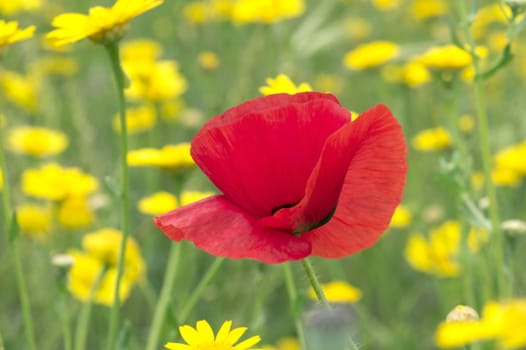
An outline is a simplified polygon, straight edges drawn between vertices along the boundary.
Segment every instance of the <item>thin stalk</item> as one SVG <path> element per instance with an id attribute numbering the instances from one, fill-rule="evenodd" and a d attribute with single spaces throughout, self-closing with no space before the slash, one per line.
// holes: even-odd
<path id="1" fill-rule="evenodd" d="M 64 296 L 61 296 L 61 302 L 60 300 L 61 306 L 60 315 L 62 326 L 62 333 L 64 344 L 64 350 L 72 350 L 72 339 L 71 328 L 69 320 L 69 313 L 70 315 L 69 309 L 66 305 L 67 302 L 64 300 Z"/>
<path id="2" fill-rule="evenodd" d="M 9 245 L 13 260 L 15 274 L 21 306 L 23 319 L 25 327 L 25 336 L 30 350 L 37 350 L 34 333 L 33 321 L 30 306 L 29 298 L 23 271 L 18 243 L 18 236 L 11 240 L 9 236 L 11 219 L 12 214 L 10 188 L 9 179 L 5 157 L 3 142 L 5 139 L 3 136 L 3 126 L 0 124 L 0 168 L 3 175 L 2 199 L 3 203 L 4 230 L 7 236 L 7 241 L 11 241 Z"/>
<path id="3" fill-rule="evenodd" d="M 484 80 L 480 75 L 481 72 L 479 59 L 473 50 L 475 49 L 475 43 L 471 35 L 469 26 L 463 24 L 464 33 L 471 49 L 475 73 L 474 88 L 474 93 L 477 113 L 479 136 L 479 144 L 481 155 L 484 177 L 485 187 L 489 200 L 489 211 L 493 243 L 493 264 L 495 267 L 495 276 L 497 284 L 497 297 L 501 298 L 509 296 L 511 291 L 505 275 L 505 271 L 507 265 L 504 254 L 504 239 L 500 227 L 500 218 L 496 192 L 492 179 L 491 170 L 492 164 L 491 151 L 491 147 L 489 139 L 489 126 L 483 84 Z M 461 1 L 458 7 L 461 13 L 461 19 L 464 23 L 468 23 L 467 11 L 465 2 Z"/>
<path id="4" fill-rule="evenodd" d="M 313 267 L 309 260 L 306 258 L 301 261 L 306 274 L 312 287 L 319 301 L 325 305 L 329 307 L 330 307 L 330 305 L 327 300 L 319 282 Z"/>
<path id="5" fill-rule="evenodd" d="M 160 334 L 164 323 L 167 309 L 171 298 L 179 265 L 180 265 L 180 259 L 182 248 L 182 244 L 178 243 L 175 243 L 171 245 L 167 266 L 164 277 L 159 299 L 155 308 L 154 314 L 146 346 L 146 350 L 153 350 L 157 348 Z"/>
<path id="6" fill-rule="evenodd" d="M 95 280 L 91 286 L 89 291 L 88 298 L 83 304 L 78 318 L 77 325 L 75 332 L 74 350 L 84 350 L 86 347 L 86 341 L 88 333 L 90 318 L 91 320 L 91 313 L 93 302 L 94 297 L 96 293 L 100 286 L 104 276 L 108 268 L 102 268 L 100 272 Z"/>
<path id="7" fill-rule="evenodd" d="M 295 325 L 298 338 L 300 346 L 300 349 L 306 349 L 305 333 L 303 327 L 301 320 L 298 316 L 297 312 L 298 294 L 296 286 L 293 277 L 290 264 L 288 263 L 284 263 L 282 264 L 285 277 L 285 281 L 288 295 L 290 304 L 292 305 L 293 316 L 295 320 Z"/>
<path id="8" fill-rule="evenodd" d="M 109 330 L 107 342 L 107 350 L 114 350 L 119 323 L 120 305 L 120 284 L 123 273 L 127 241 L 130 234 L 129 229 L 129 218 L 128 214 L 129 202 L 129 180 L 127 160 L 128 144 L 126 114 L 126 106 L 124 94 L 125 84 L 123 71 L 120 63 L 118 43 L 113 43 L 105 46 L 107 52 L 109 56 L 113 72 L 117 90 L 118 101 L 121 132 L 120 133 L 120 164 L 121 176 L 120 183 L 121 187 L 120 192 L 120 205 L 121 227 L 123 235 L 120 246 L 114 294 L 114 302 L 111 309 L 109 324 Z"/>
<path id="9" fill-rule="evenodd" d="M 186 321 L 190 313 L 193 309 L 212 279 L 215 275 L 223 263 L 225 259 L 223 258 L 216 258 L 203 277 L 186 303 L 178 318 L 179 322 L 182 324 Z"/>
<path id="10" fill-rule="evenodd" d="M 322 288 L 319 282 L 313 267 L 307 257 L 301 261 L 305 271 L 310 283 L 313 288 L 318 299 L 325 307 L 331 308 L 331 306 L 326 298 Z M 354 341 L 350 335 L 347 335 L 348 344 L 351 350 L 359 350 L 358 345 Z"/>

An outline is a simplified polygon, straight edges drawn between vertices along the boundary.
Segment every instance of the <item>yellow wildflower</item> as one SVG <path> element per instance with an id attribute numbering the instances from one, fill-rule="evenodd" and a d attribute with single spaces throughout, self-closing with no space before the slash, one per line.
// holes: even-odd
<path id="1" fill-rule="evenodd" d="M 23 204 L 16 207 L 17 220 L 22 233 L 40 240 L 43 240 L 47 238 L 50 232 L 52 219 L 51 212 L 49 207 L 36 204 Z"/>
<path id="2" fill-rule="evenodd" d="M 90 8 L 88 15 L 76 13 L 65 13 L 57 16 L 53 19 L 52 25 L 57 28 L 47 34 L 47 38 L 52 41 L 55 46 L 60 46 L 76 42 L 88 37 L 94 41 L 106 44 L 120 40 L 125 34 L 128 28 L 128 22 L 135 17 L 149 10 L 162 4 L 163 0 L 117 0 L 115 4 L 110 8 L 98 6 Z"/>
<path id="3" fill-rule="evenodd" d="M 196 328 L 186 325 L 179 327 L 180 335 L 187 344 L 169 342 L 165 344 L 165 349 L 176 350 L 195 350 L 206 349 L 229 350 L 245 350 L 249 349 L 260 341 L 260 336 L 255 336 L 251 337 L 237 344 L 235 344 L 246 331 L 247 327 L 242 327 L 231 329 L 232 321 L 225 321 L 220 328 L 216 336 L 209 323 L 204 320 L 196 322 Z"/>
<path id="4" fill-rule="evenodd" d="M 130 80 L 130 84 L 126 90 L 126 96 L 133 100 L 143 100 L 155 103 L 175 98 L 183 94 L 187 88 L 187 83 L 185 78 L 180 74 L 177 62 L 169 60 L 148 62 L 139 60 L 132 59 L 130 60 L 123 60 L 123 68 Z"/>
<path id="5" fill-rule="evenodd" d="M 58 222 L 64 227 L 68 229 L 79 229 L 88 227 L 94 222 L 94 214 L 88 203 L 87 199 L 84 197 L 70 197 L 62 201 L 59 206 L 57 214 Z"/>
<path id="6" fill-rule="evenodd" d="M 232 4 L 231 15 L 233 21 L 240 24 L 258 22 L 266 23 L 270 24 L 281 20 L 300 16 L 305 10 L 304 0 L 237 0 Z"/>
<path id="7" fill-rule="evenodd" d="M 0 87 L 5 97 L 15 104 L 19 107 L 29 112 L 35 112 L 37 108 L 37 98 L 38 82 L 34 77 L 28 76 L 24 76 L 14 72 L 4 70 L 0 70 Z"/>
<path id="8" fill-rule="evenodd" d="M 62 132 L 43 127 L 23 126 L 22 126 L 9 130 L 7 137 L 7 147 L 14 152 L 30 155 L 36 157 L 42 157 L 59 154 L 67 147 L 68 143 L 67 135 Z"/>
<path id="9" fill-rule="evenodd" d="M 395 211 L 392 217 L 389 225 L 390 227 L 399 228 L 403 228 L 408 226 L 411 222 L 412 216 L 410 211 L 409 208 L 404 205 L 399 205 L 395 210 Z"/>
<path id="10" fill-rule="evenodd" d="M 3 174 L 1 168 L 0 170 L 0 190 L 2 190 L 3 186 Z"/>
<path id="11" fill-rule="evenodd" d="M 167 192 L 158 192 L 146 197 L 142 198 L 138 203 L 138 208 L 140 212 L 145 214 L 152 215 L 159 215 L 167 212 L 176 208 L 178 205 L 177 197 Z"/>
<path id="12" fill-rule="evenodd" d="M 217 54 L 211 51 L 203 51 L 198 54 L 198 62 L 201 67 L 206 70 L 214 70 L 218 68 L 220 63 L 219 56 L 218 58 Z"/>
<path id="13" fill-rule="evenodd" d="M 214 195 L 214 193 L 212 192 L 191 191 L 190 191 L 183 191 L 181 195 L 181 205 L 187 205 L 198 201 Z"/>
<path id="14" fill-rule="evenodd" d="M 418 62 L 430 68 L 446 70 L 460 70 L 471 66 L 472 62 L 472 57 L 469 52 L 455 45 L 447 45 L 443 46 L 439 46 L 430 48 L 423 54 L 417 58 Z M 487 57 L 487 49 L 484 47 L 477 47 L 475 51 L 478 56 L 482 58 Z"/>
<path id="15" fill-rule="evenodd" d="M 22 183 L 23 191 L 28 195 L 53 200 L 62 200 L 68 197 L 86 196 L 96 191 L 98 187 L 98 183 L 97 179 L 90 175 L 83 173 L 79 168 L 69 167 L 64 168 L 54 162 L 42 165 L 41 169 L 27 169 L 23 172 Z"/>
<path id="16" fill-rule="evenodd" d="M 67 281 L 67 288 L 72 295 L 79 300 L 84 302 L 91 301 L 108 306 L 113 304 L 116 276 L 116 268 L 112 267 L 108 268 L 97 258 L 79 251 L 72 251 L 68 253 L 73 258 L 73 264 L 68 272 Z M 127 299 L 134 284 L 122 277 L 119 292 L 119 298 L 122 302 Z"/>
<path id="17" fill-rule="evenodd" d="M 129 134 L 140 133 L 151 129 L 155 125 L 156 119 L 156 114 L 154 108 L 150 105 L 145 105 L 140 107 L 132 108 L 128 108 L 126 115 L 127 130 Z M 114 130 L 120 133 L 120 117 L 117 113 L 113 120 L 113 126 Z"/>
<path id="18" fill-rule="evenodd" d="M 511 170 L 519 174 L 519 175 L 526 176 L 526 162 L 523 160 L 526 159 L 526 140 L 524 142 L 504 148 L 495 154 L 494 159 L 497 169 L 506 169 Z"/>
<path id="19" fill-rule="evenodd" d="M 129 166 L 155 166 L 165 168 L 182 168 L 193 167 L 195 164 L 190 154 L 190 143 L 180 143 L 175 145 L 167 145 L 160 149 L 146 148 L 129 151 L 127 159 Z"/>
<path id="20" fill-rule="evenodd" d="M 0 1 L 0 13 L 7 16 L 11 16 L 23 11 L 31 11 L 35 10 L 40 9 L 42 4 L 41 0 L 11 0 L 7 1 Z"/>
<path id="21" fill-rule="evenodd" d="M 82 240 L 83 251 L 73 251 L 69 253 L 73 258 L 73 264 L 68 274 L 68 289 L 78 300 L 87 301 L 92 296 L 94 302 L 111 306 L 113 302 L 118 259 L 122 235 L 120 231 L 108 227 L 88 234 Z M 128 238 L 125 250 L 124 273 L 121 281 L 120 300 L 126 300 L 134 284 L 143 280 L 145 271 L 145 266 L 137 242 L 132 238 Z M 98 288 L 91 292 L 98 283 Z"/>
<path id="22" fill-rule="evenodd" d="M 170 193 L 166 192 L 158 192 L 141 199 L 138 204 L 139 211 L 145 214 L 152 215 L 159 215 L 165 213 L 178 207 L 179 203 L 177 197 Z M 213 195 L 213 192 L 187 191 L 183 191 L 181 195 L 181 206 L 187 205 Z"/>
<path id="23" fill-rule="evenodd" d="M 359 289 L 344 281 L 334 281 L 329 283 L 323 284 L 321 286 L 327 300 L 328 301 L 334 303 L 352 303 L 356 302 L 361 299 L 362 293 Z M 313 288 L 311 287 L 308 293 L 310 298 L 317 300 L 316 294 Z"/>
<path id="24" fill-rule="evenodd" d="M 453 277 L 459 275 L 461 268 L 456 259 L 459 249 L 461 232 L 459 223 L 452 221 L 448 221 L 437 228 L 431 230 L 429 240 L 419 233 L 414 233 L 410 236 L 405 249 L 405 256 L 410 265 L 417 270 L 443 277 Z"/>
<path id="25" fill-rule="evenodd" d="M 273 346 L 267 345 L 260 348 L 258 349 L 261 350 L 301 350 L 300 347 L 299 342 L 296 338 L 290 337 L 284 337 L 286 338 L 282 338 L 275 344 L 277 345 Z"/>
<path id="26" fill-rule="evenodd" d="M 410 265 L 417 270 L 442 277 L 451 277 L 458 276 L 462 270 L 457 260 L 461 245 L 461 227 L 459 222 L 450 220 L 437 227 L 434 228 L 429 231 L 429 239 L 419 233 L 413 233 L 408 240 L 405 251 L 405 256 Z M 471 227 L 467 237 L 467 247 L 469 252 L 473 253 L 477 253 L 481 245 L 489 240 L 489 235 L 487 231 L 479 228 Z"/>
<path id="27" fill-rule="evenodd" d="M 418 87 L 427 83 L 431 81 L 431 75 L 425 66 L 417 62 L 409 62 L 402 66 L 386 65 L 382 70 L 382 75 L 385 80 L 389 82 L 396 83 L 403 83 L 412 88 Z"/>
<path id="28" fill-rule="evenodd" d="M 425 20 L 443 15 L 448 12 L 448 3 L 444 0 L 415 0 L 411 6 L 411 13 L 414 18 L 418 20 Z"/>
<path id="29" fill-rule="evenodd" d="M 460 321 L 446 321 L 441 323 L 438 327 L 435 336 L 435 340 L 437 345 L 444 348 L 459 347 L 480 340 L 496 339 L 504 349 L 508 349 L 519 348 L 526 345 L 526 334 L 523 330 L 524 324 L 526 324 L 526 299 L 513 299 L 502 303 L 492 301 L 487 303 L 484 307 L 481 320 L 471 319 Z"/>
<path id="30" fill-rule="evenodd" d="M 438 128 L 426 129 L 421 131 L 413 137 L 411 142 L 413 146 L 416 150 L 426 152 L 447 149 L 452 145 L 452 140 L 447 130 L 441 127 L 436 127 Z"/>
<path id="31" fill-rule="evenodd" d="M 356 48 L 345 55 L 344 59 L 344 63 L 347 68 L 354 70 L 363 70 L 377 67 L 397 57 L 398 57 L 400 51 L 398 45 L 392 42 L 386 41 L 376 41 L 360 45 Z"/>
<path id="32" fill-rule="evenodd" d="M 30 26 L 24 29 L 18 29 L 18 22 L 14 21 L 8 21 L 0 20 L 0 56 L 6 48 L 13 43 L 31 38 L 33 35 L 35 30 L 35 26 Z"/>
<path id="33" fill-rule="evenodd" d="M 143 62 L 153 62 L 160 57 L 162 52 L 162 48 L 160 44 L 152 40 L 146 39 L 137 39 L 135 40 L 127 41 L 122 43 L 120 52 L 122 61 L 131 61 L 131 60 Z"/>
<path id="34" fill-rule="evenodd" d="M 391 10 L 396 8 L 400 6 L 400 0 L 372 0 L 372 2 L 373 6 L 380 10 L 385 11 Z"/>
<path id="35" fill-rule="evenodd" d="M 507 186 L 514 187 L 520 185 L 521 176 L 519 173 L 511 169 L 505 168 L 493 168 L 491 175 L 492 181 L 495 185 L 500 186 Z M 484 185 L 484 174 L 480 171 L 476 171 L 471 176 L 471 184 L 475 190 L 481 190 Z"/>
<path id="36" fill-rule="evenodd" d="M 503 28 L 506 25 L 511 15 L 511 11 L 509 7 L 498 4 L 493 4 L 480 8 L 475 15 L 471 24 L 471 31 L 474 38 L 478 40 L 482 38 L 488 34 L 487 29 L 497 23 L 503 24 Z"/>
<path id="37" fill-rule="evenodd" d="M 266 82 L 269 86 L 263 86 L 259 88 L 260 93 L 264 95 L 269 95 L 273 94 L 282 93 L 294 94 L 299 92 L 312 91 L 312 87 L 307 83 L 303 82 L 298 86 L 295 85 L 289 77 L 284 74 L 280 74 L 275 78 L 267 78 Z"/>

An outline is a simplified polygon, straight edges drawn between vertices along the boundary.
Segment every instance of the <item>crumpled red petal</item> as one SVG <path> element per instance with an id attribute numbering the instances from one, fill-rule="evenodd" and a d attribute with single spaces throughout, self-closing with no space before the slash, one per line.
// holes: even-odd
<path id="1" fill-rule="evenodd" d="M 404 188 L 407 169 L 406 155 L 407 149 L 400 125 L 385 106 L 379 105 L 363 114 L 350 125 L 343 128 L 331 138 L 326 147 L 328 159 L 320 162 L 321 166 L 313 172 L 313 176 L 309 181 L 307 200 L 301 212 L 304 221 L 314 217 L 334 198 L 333 185 L 326 183 L 340 178 L 340 173 L 330 175 L 331 169 L 336 170 L 338 159 L 336 155 L 343 155 L 338 150 L 346 149 L 353 155 L 346 172 L 333 216 L 326 224 L 301 235 L 301 238 L 311 242 L 313 248 L 312 255 L 329 258 L 340 258 L 364 249 L 375 243 L 386 229 L 396 207 L 400 203 Z M 323 200 L 324 193 L 329 195 Z"/>
<path id="2" fill-rule="evenodd" d="M 155 223 L 162 231 L 172 239 L 178 241 L 183 239 L 192 241 L 197 247 L 213 255 L 235 259 L 246 258 L 254 259 L 267 263 L 279 263 L 285 261 L 302 259 L 310 255 L 311 251 L 310 243 L 287 232 L 266 228 L 257 224 L 257 219 L 248 214 L 231 202 L 223 194 L 204 199 L 162 215 L 155 217 Z"/>
<path id="3" fill-rule="evenodd" d="M 229 200 L 253 215 L 260 217 L 267 216 L 280 207 L 294 205 L 304 197 L 305 187 L 310 174 L 317 162 L 327 137 L 349 122 L 349 112 L 341 106 L 331 94 L 311 93 L 292 95 L 273 95 L 252 100 L 212 119 L 193 139 L 191 152 L 194 159 L 204 172 Z"/>

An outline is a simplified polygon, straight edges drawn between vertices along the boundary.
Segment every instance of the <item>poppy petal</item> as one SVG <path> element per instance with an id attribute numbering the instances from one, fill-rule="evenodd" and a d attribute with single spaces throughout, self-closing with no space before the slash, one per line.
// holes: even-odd
<path id="1" fill-rule="evenodd" d="M 325 142 L 329 136 L 349 122 L 350 113 L 340 105 L 332 95 L 317 93 L 305 93 L 294 95 L 272 95 L 253 100 L 212 119 L 193 139 L 191 152 L 194 159 L 204 172 L 229 200 L 253 215 L 259 217 L 267 216 L 279 208 L 295 205 L 304 195 L 306 183 L 319 158 Z"/>
<path id="2" fill-rule="evenodd" d="M 347 145 L 339 145 L 338 147 L 347 148 L 353 155 L 346 172 L 336 206 L 335 212 L 327 223 L 311 231 L 305 233 L 300 236 L 313 244 L 313 255 L 330 258 L 337 258 L 349 255 L 374 244 L 387 227 L 396 207 L 401 201 L 407 169 L 406 156 L 407 148 L 400 125 L 385 106 L 379 105 L 363 114 L 348 127 L 343 128 L 331 141 L 334 145 L 328 145 L 326 149 L 336 145 L 347 140 Z M 330 175 L 330 170 L 319 166 L 312 174 L 318 179 L 310 179 L 306 203 L 301 214 L 306 220 L 319 214 L 323 205 L 331 205 L 333 187 L 326 182 L 337 180 L 341 174 Z M 329 153 L 327 161 L 321 160 L 319 164 L 336 165 L 334 154 Z M 322 199 L 325 190 L 329 194 L 328 199 Z M 337 167 L 332 169 L 337 171 Z"/>
<path id="3" fill-rule="evenodd" d="M 311 253 L 310 243 L 287 232 L 266 228 L 257 224 L 257 219 L 248 214 L 231 202 L 224 195 L 218 195 L 201 200 L 154 218 L 155 224 L 170 238 L 177 241 L 184 239 L 192 241 L 199 248 L 213 255 L 235 259 L 244 258 L 255 259 L 267 263 L 277 263 L 285 261 L 302 259 Z"/>

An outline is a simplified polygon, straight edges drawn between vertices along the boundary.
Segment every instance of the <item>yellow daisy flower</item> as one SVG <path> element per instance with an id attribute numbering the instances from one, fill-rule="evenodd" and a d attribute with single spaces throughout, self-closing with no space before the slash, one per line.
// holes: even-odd
<path id="1" fill-rule="evenodd" d="M 159 215 L 169 211 L 175 209 L 178 205 L 177 197 L 167 192 L 158 192 L 146 197 L 142 198 L 138 203 L 138 208 L 140 212 L 145 214 L 152 215 Z"/>
<path id="2" fill-rule="evenodd" d="M 20 29 L 18 26 L 18 22 L 14 21 L 8 21 L 0 20 L 0 55 L 6 47 L 13 43 L 27 39 L 32 37 L 34 33 L 36 26 L 30 26 L 24 29 Z"/>
<path id="3" fill-rule="evenodd" d="M 225 321 L 215 337 L 213 330 L 206 320 L 197 321 L 196 328 L 186 325 L 179 327 L 180 333 L 186 344 L 169 342 L 165 344 L 165 348 L 172 350 L 199 350 L 203 349 L 212 350 L 246 350 L 260 341 L 260 336 L 255 336 L 251 337 L 235 345 L 235 344 L 248 328 L 240 327 L 231 329 L 232 321 Z"/>
<path id="4" fill-rule="evenodd" d="M 97 190 L 99 185 L 96 178 L 83 172 L 79 168 L 71 167 L 62 167 L 55 163 L 49 163 L 41 166 L 40 169 L 29 168 L 24 171 L 22 177 L 22 188 L 25 194 L 40 198 L 59 201 L 71 197 L 88 196 Z"/>
<path id="5" fill-rule="evenodd" d="M 307 83 L 304 82 L 297 86 L 293 82 L 287 75 L 283 74 L 279 74 L 276 78 L 267 78 L 266 82 L 268 86 L 263 86 L 259 88 L 260 93 L 264 95 L 268 95 L 272 94 L 283 93 L 294 94 L 300 92 L 313 91 L 312 87 Z"/>
<path id="6" fill-rule="evenodd" d="M 526 299 L 513 299 L 503 302 L 499 302 L 491 301 L 486 304 L 482 312 L 482 318 L 469 318 L 462 320 L 444 321 L 439 325 L 435 335 L 435 341 L 438 346 L 442 348 L 456 348 L 476 341 L 483 340 L 496 339 L 499 343 L 499 348 L 509 349 L 516 348 L 520 348 L 526 345 L 526 336 L 523 330 L 524 325 L 526 321 Z"/>
<path id="7" fill-rule="evenodd" d="M 148 148 L 133 150 L 128 152 L 127 160 L 129 166 L 155 166 L 165 168 L 182 168 L 193 167 L 195 163 L 190 154 L 190 143 L 180 143 L 175 145 L 167 145 L 160 149 Z"/>
<path id="8" fill-rule="evenodd" d="M 410 211 L 408 207 L 404 205 L 399 205 L 395 210 L 395 211 L 392 217 L 389 225 L 390 227 L 399 228 L 403 228 L 408 226 L 411 222 L 412 216 Z"/>
<path id="9" fill-rule="evenodd" d="M 351 70 L 363 70 L 377 67 L 399 56 L 400 50 L 398 45 L 392 42 L 386 41 L 375 41 L 370 43 L 362 44 L 355 49 L 347 53 L 344 58 L 344 65 Z"/>
<path id="10" fill-rule="evenodd" d="M 68 137 L 62 132 L 42 127 L 22 126 L 10 130 L 7 135 L 7 140 L 8 146 L 11 151 L 23 154 L 27 154 L 36 157 L 43 157 L 58 154 L 65 150 L 68 144 Z"/>
<path id="11" fill-rule="evenodd" d="M 118 259 L 122 236 L 120 231 L 110 228 L 104 228 L 87 234 L 82 241 L 83 251 L 74 250 L 68 253 L 73 259 L 73 263 L 68 273 L 68 289 L 75 298 L 82 301 L 87 301 L 91 298 L 94 302 L 108 306 L 113 304 Z M 139 246 L 133 238 L 128 238 L 125 251 L 124 271 L 120 287 L 120 300 L 125 300 L 129 295 L 133 286 L 143 280 L 146 268 Z M 98 289 L 91 291 L 98 283 Z"/>
<path id="12" fill-rule="evenodd" d="M 149 10 L 162 4 L 164 0 L 117 0 L 115 4 L 110 8 L 98 6 L 90 8 L 88 15 L 76 13 L 66 13 L 58 15 L 53 19 L 52 24 L 56 29 L 47 34 L 47 38 L 56 46 L 61 46 L 79 41 L 85 38 L 89 38 L 94 41 L 106 44 L 120 40 L 126 34 L 128 22 L 135 17 Z"/>
<path id="13" fill-rule="evenodd" d="M 435 128 L 427 129 L 421 131 L 416 135 L 412 138 L 411 143 L 414 148 L 419 151 L 426 152 L 441 150 L 449 148 L 452 144 L 452 139 L 450 135 L 447 130 L 442 127 Z"/>
<path id="14" fill-rule="evenodd" d="M 34 11 L 40 9 L 42 5 L 42 0 L 11 0 L 9 1 L 0 1 L 0 13 L 6 16 L 12 16 L 20 12 L 27 11 Z"/>
<path id="15" fill-rule="evenodd" d="M 18 223 L 22 233 L 37 239 L 40 240 L 45 240 L 50 233 L 52 219 L 50 207 L 36 204 L 27 203 L 17 206 L 16 210 Z"/>
<path id="16" fill-rule="evenodd" d="M 334 303 L 351 303 L 356 302 L 361 299 L 362 294 L 361 290 L 344 281 L 334 281 L 329 283 L 323 284 L 321 286 L 327 300 L 328 301 Z M 317 298 L 314 289 L 311 287 L 308 294 L 311 299 L 317 300 Z"/>

